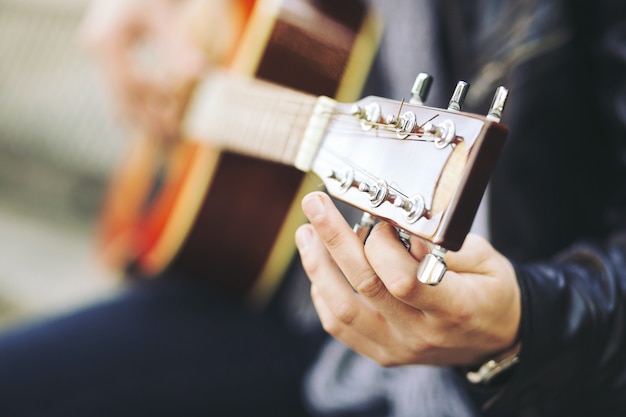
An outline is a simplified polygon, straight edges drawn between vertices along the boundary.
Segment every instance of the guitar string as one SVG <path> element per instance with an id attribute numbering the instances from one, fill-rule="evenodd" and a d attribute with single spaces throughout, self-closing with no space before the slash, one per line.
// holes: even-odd
<path id="1" fill-rule="evenodd" d="M 317 101 L 316 97 L 286 89 L 276 89 L 272 87 L 262 94 L 238 87 L 235 94 L 227 94 L 230 102 L 234 96 L 247 96 L 249 100 L 241 100 L 234 104 L 240 111 L 238 117 L 231 112 L 226 112 L 227 125 L 244 127 L 237 135 L 237 139 L 234 143 L 238 150 L 250 153 L 260 152 L 264 155 L 278 160 L 282 162 L 293 163 L 298 146 L 301 142 L 304 131 L 310 125 L 313 109 Z M 413 132 L 407 135 L 403 133 L 393 125 L 381 123 L 370 123 L 374 136 L 384 139 L 433 142 L 434 138 L 419 132 Z M 330 114 L 334 122 L 342 120 L 343 116 L 350 117 L 352 123 L 342 124 L 333 126 L 336 132 L 347 135 L 362 135 L 364 130 L 356 117 L 351 113 L 335 111 Z M 256 125 L 247 121 L 255 120 L 254 115 L 258 115 L 260 108 L 262 116 L 260 121 Z M 296 99 L 292 97 L 300 94 L 308 100 Z M 241 124 L 241 112 L 244 114 L 246 120 Z"/>
<path id="2" fill-rule="evenodd" d="M 299 107 L 293 113 L 297 118 L 301 112 L 302 106 L 312 106 L 317 102 L 317 97 L 304 93 L 254 79 L 248 79 L 243 82 L 240 80 L 232 83 L 232 79 L 222 79 L 222 85 L 235 94 L 228 94 L 231 98 L 235 95 L 239 97 L 247 96 L 250 100 L 243 100 L 244 103 L 259 102 L 261 107 L 267 106 L 270 102 L 275 108 L 279 105 L 296 105 Z M 420 140 L 433 141 L 432 136 L 427 136 L 420 132 L 412 132 L 407 134 L 398 130 L 394 125 L 382 123 L 373 123 L 369 124 L 375 129 L 377 135 L 383 138 L 391 139 L 410 140 Z M 347 115 L 354 118 L 353 114 L 342 112 L 336 112 L 331 114 L 331 118 L 335 118 L 340 115 Z M 292 109 L 288 106 L 287 109 L 283 108 L 280 113 L 284 116 L 290 115 Z M 401 112 L 404 103 L 404 99 L 399 105 L 398 112 Z M 438 116 L 436 115 L 417 127 L 420 128 L 426 123 Z M 390 136 L 380 135 L 381 129 Z M 397 134 L 403 134 L 404 138 L 398 138 Z M 299 99 L 294 99 L 295 96 L 299 96 Z"/>
<path id="3" fill-rule="evenodd" d="M 260 111 L 266 116 L 262 117 L 264 122 L 273 117 L 278 119 L 282 116 L 292 121 L 300 117 L 303 113 L 302 108 L 310 104 L 309 102 L 305 102 L 293 100 L 268 100 L 264 97 L 262 101 L 265 108 Z M 403 132 L 394 125 L 387 123 L 368 123 L 374 132 L 380 138 L 396 140 L 415 140 L 432 142 L 436 139 L 431 135 L 419 131 L 408 133 Z M 337 111 L 331 112 L 331 119 L 338 120 L 344 116 L 349 117 L 354 123 L 349 123 L 340 126 L 337 132 L 349 134 L 355 131 L 362 134 L 365 130 L 361 126 L 358 119 L 352 113 Z M 268 110 L 267 107 L 275 108 L 282 104 L 299 106 L 298 110 L 292 110 L 292 107 L 287 107 L 287 110 Z M 260 106 L 245 105 L 248 111 L 255 114 L 258 114 Z M 305 127 L 310 123 L 311 118 L 305 118 L 305 123 L 300 127 Z M 435 115 L 417 127 L 419 128 L 439 115 Z M 309 116 L 312 111 L 312 106 L 304 109 Z M 279 126 L 285 123 L 285 120 L 279 120 L 274 126 Z M 409 135 L 406 137 L 398 137 L 398 135 Z M 340 130 L 345 126 L 346 130 Z M 257 130 L 260 127 L 256 126 Z"/>

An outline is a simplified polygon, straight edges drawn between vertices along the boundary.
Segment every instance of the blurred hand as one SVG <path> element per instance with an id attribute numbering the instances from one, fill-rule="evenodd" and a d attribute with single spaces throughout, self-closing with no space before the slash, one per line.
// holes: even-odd
<path id="1" fill-rule="evenodd" d="M 427 243 L 412 236 L 410 253 L 398 239 L 396 230 L 387 223 L 377 223 L 364 245 L 357 237 L 325 193 L 315 192 L 303 198 L 302 207 L 311 224 L 301 226 L 296 233 L 296 241 L 304 267 L 312 283 L 312 297 L 325 330 L 354 350 L 386 366 L 410 364 L 459 365 L 476 365 L 512 349 L 517 344 L 521 309 L 520 292 L 513 266 L 485 240 L 475 235 L 469 235 L 460 251 L 447 253 L 446 260 L 448 270 L 439 286 L 427 286 L 416 279 L 420 259 L 428 252 Z"/>
<path id="2" fill-rule="evenodd" d="M 126 120 L 159 137 L 170 138 L 177 135 L 182 114 L 191 86 L 202 74 L 209 62 L 219 61 L 227 50 L 233 47 L 234 37 L 239 28 L 234 27 L 233 2 L 226 0 L 93 0 L 81 25 L 80 36 L 91 52 L 95 55 L 116 100 L 118 113 Z"/>

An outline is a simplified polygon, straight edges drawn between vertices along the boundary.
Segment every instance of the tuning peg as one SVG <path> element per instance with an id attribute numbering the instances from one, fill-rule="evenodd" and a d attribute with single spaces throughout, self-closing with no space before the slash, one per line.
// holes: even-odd
<path id="1" fill-rule="evenodd" d="M 357 104 L 353 105 L 351 111 L 352 115 L 356 116 L 361 122 L 361 126 L 363 130 L 367 131 L 372 129 L 375 125 L 381 121 L 381 106 L 377 103 L 371 103 L 363 107 L 362 107 Z"/>
<path id="2" fill-rule="evenodd" d="M 423 72 L 418 74 L 414 82 L 413 86 L 411 90 L 411 94 L 410 103 L 414 104 L 423 105 L 428 95 L 432 82 L 433 78 L 428 74 Z"/>
<path id="3" fill-rule="evenodd" d="M 456 137 L 456 126 L 451 120 L 447 119 L 440 124 L 438 126 L 431 122 L 427 122 L 422 128 L 424 133 L 433 137 L 435 146 L 439 149 L 442 149 L 449 145 Z"/>
<path id="4" fill-rule="evenodd" d="M 454 91 L 448 106 L 448 110 L 455 111 L 460 111 L 466 97 L 469 88 L 469 84 L 464 81 L 459 81 Z"/>
<path id="5" fill-rule="evenodd" d="M 377 207 L 381 205 L 389 196 L 389 187 L 386 181 L 382 180 L 378 180 L 375 184 L 369 184 L 364 181 L 358 184 L 358 190 L 365 193 L 369 195 L 371 207 Z"/>
<path id="6" fill-rule="evenodd" d="M 491 105 L 487 115 L 487 119 L 497 122 L 501 121 L 502 114 L 504 107 L 508 94 L 508 89 L 500 85 L 496 91 Z"/>
<path id="7" fill-rule="evenodd" d="M 420 195 L 416 195 L 408 199 L 407 199 L 399 195 L 393 199 L 393 205 L 404 210 L 406 220 L 410 223 L 414 223 L 418 220 L 424 215 L 425 211 L 425 202 L 424 198 Z"/>
<path id="8" fill-rule="evenodd" d="M 444 257 L 447 252 L 447 250 L 438 244 L 431 252 L 430 254 L 425 255 L 420 264 L 418 269 L 417 276 L 418 280 L 423 283 L 429 285 L 434 286 L 440 283 L 447 269 L 447 266 L 444 260 Z"/>
<path id="9" fill-rule="evenodd" d="M 352 168 L 346 167 L 339 172 L 329 168 L 323 172 L 323 176 L 327 178 L 332 179 L 338 182 L 339 188 L 342 192 L 346 192 L 349 189 L 355 184 L 354 179 L 355 174 Z"/>
<path id="10" fill-rule="evenodd" d="M 398 238 L 403 245 L 404 245 L 406 249 L 410 251 L 411 246 L 410 239 L 410 235 L 406 230 L 399 228 L 398 230 L 397 228 L 398 234 Z"/>
<path id="11" fill-rule="evenodd" d="M 372 228 L 375 223 L 375 219 L 370 213 L 364 212 L 359 222 L 354 225 L 353 228 L 354 233 L 358 236 L 361 242 L 365 242 Z"/>

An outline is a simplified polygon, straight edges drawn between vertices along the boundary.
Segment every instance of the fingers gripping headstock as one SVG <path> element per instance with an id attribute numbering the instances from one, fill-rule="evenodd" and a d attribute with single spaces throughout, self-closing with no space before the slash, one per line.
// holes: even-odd
<path id="1" fill-rule="evenodd" d="M 372 217 L 389 222 L 403 232 L 415 235 L 434 243 L 434 249 L 422 260 L 418 274 L 418 280 L 431 285 L 438 284 L 446 270 L 444 258 L 447 250 L 459 250 L 468 233 L 505 139 L 507 128 L 499 122 L 507 93 L 505 88 L 499 87 L 487 116 L 464 113 L 460 111 L 468 87 L 467 83 L 459 82 L 447 110 L 423 106 L 432 78 L 421 73 L 416 80 L 409 103 L 369 96 L 352 105 L 338 105 L 326 131 L 326 135 L 312 164 L 312 171 L 319 175 L 331 195 L 364 211 L 363 221 L 354 230 L 364 238 L 374 222 Z"/>

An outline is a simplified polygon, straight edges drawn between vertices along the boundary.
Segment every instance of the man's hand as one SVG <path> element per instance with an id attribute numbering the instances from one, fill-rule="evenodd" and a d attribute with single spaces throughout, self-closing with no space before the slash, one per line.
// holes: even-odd
<path id="1" fill-rule="evenodd" d="M 324 327 L 327 331 L 353 349 L 386 366 L 408 364 L 475 365 L 508 350 L 518 342 L 521 310 L 520 291 L 512 265 L 485 240 L 475 235 L 468 236 L 462 249 L 456 253 L 449 252 L 446 258 L 448 269 L 441 283 L 434 287 L 422 284 L 416 277 L 420 259 L 428 252 L 427 243 L 412 236 L 410 253 L 398 239 L 396 230 L 387 223 L 379 223 L 373 229 L 364 246 L 325 193 L 315 192 L 303 198 L 302 207 L 311 224 L 301 226 L 296 233 L 296 241 L 304 267 L 312 283 L 312 298 Z"/>
<path id="2" fill-rule="evenodd" d="M 191 86 L 202 75 L 208 63 L 219 61 L 227 50 L 232 48 L 236 31 L 240 29 L 235 27 L 235 1 L 221 0 L 94 0 L 82 22 L 80 36 L 100 65 L 117 103 L 117 110 L 123 119 L 157 137 L 168 138 L 178 136 L 181 119 Z"/>

